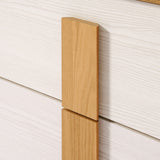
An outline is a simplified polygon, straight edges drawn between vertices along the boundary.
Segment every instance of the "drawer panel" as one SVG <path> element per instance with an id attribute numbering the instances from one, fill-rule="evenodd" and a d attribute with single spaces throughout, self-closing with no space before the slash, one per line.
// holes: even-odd
<path id="1" fill-rule="evenodd" d="M 112 122 L 110 122 L 100 118 L 99 124 L 99 133 L 100 131 L 99 138 L 99 159 L 102 160 L 159 160 L 160 154 L 160 141 L 158 140 L 145 135 L 138 132 Z"/>
<path id="2" fill-rule="evenodd" d="M 57 160 L 61 160 L 61 103 L 58 101 L 45 96 L 22 87 L 0 79 L 0 159 L 11 160 L 53 160 L 53 159 Z"/>
<path id="3" fill-rule="evenodd" d="M 160 138 L 160 103 L 159 99 L 160 95 L 160 35 L 159 31 L 160 25 L 160 13 L 159 6 L 138 1 L 122 0 L 103 0 L 100 2 L 97 0 L 90 1 L 84 0 L 79 1 L 67 0 L 40 0 L 35 2 L 34 0 L 15 0 L 11 1 L 0 1 L 0 19 L 1 23 L 0 30 L 1 37 L 0 38 L 0 76 L 16 82 L 54 97 L 61 99 L 61 17 L 70 16 L 88 20 L 100 24 L 99 43 L 99 85 L 100 93 L 99 97 L 100 115 L 155 137 Z"/>
<path id="4" fill-rule="evenodd" d="M 14 160 L 32 160 L 30 159 L 39 160 L 53 160 L 53 156 L 55 160 L 61 160 L 61 102 L 55 99 L 46 96 L 36 92 L 14 84 L 4 80 L 0 79 L 0 90 L 3 92 L 0 92 L 0 127 L 1 125 L 0 134 L 0 158 L 7 160 L 13 159 Z M 99 160 L 143 160 L 141 159 L 150 160 L 159 160 L 160 154 L 159 147 L 160 149 L 160 141 L 112 122 L 99 118 Z"/>

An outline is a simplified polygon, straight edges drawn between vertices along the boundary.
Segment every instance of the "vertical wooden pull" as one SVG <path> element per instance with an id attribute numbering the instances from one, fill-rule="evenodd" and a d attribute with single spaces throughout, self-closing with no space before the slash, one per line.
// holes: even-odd
<path id="1" fill-rule="evenodd" d="M 62 106 L 71 110 L 78 113 L 98 121 L 98 24 L 93 23 L 86 21 L 81 20 L 74 18 L 62 18 Z"/>
<path id="2" fill-rule="evenodd" d="M 63 126 L 62 133 L 62 160 L 98 160 L 98 122 L 94 121 L 83 116 L 81 116 L 70 111 L 63 109 L 62 112 L 62 122 Z"/>
<path id="3" fill-rule="evenodd" d="M 62 110 L 62 160 L 98 160 L 98 24 L 93 23 L 74 18 L 62 18 L 62 105 L 65 109 Z"/>

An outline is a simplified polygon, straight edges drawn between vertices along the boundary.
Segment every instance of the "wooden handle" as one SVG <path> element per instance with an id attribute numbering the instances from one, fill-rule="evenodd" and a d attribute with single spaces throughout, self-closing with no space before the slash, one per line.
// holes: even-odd
<path id="1" fill-rule="evenodd" d="M 98 122 L 79 115 L 67 110 L 63 109 L 62 112 L 62 160 L 98 160 Z"/>
<path id="2" fill-rule="evenodd" d="M 62 105 L 65 109 L 62 110 L 62 160 L 98 160 L 98 26 L 97 24 L 78 19 L 72 18 L 62 18 Z"/>
<path id="3" fill-rule="evenodd" d="M 73 18 L 62 18 L 62 106 L 80 114 L 98 121 L 98 24 L 93 23 Z"/>

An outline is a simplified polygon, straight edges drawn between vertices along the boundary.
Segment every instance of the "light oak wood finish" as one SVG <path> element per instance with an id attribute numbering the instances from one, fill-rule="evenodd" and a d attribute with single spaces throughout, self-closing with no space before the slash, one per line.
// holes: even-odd
<path id="1" fill-rule="evenodd" d="M 152 3 L 156 4 L 160 4 L 160 0 L 140 0 L 142 1 Z"/>
<path id="2" fill-rule="evenodd" d="M 62 106 L 71 110 L 78 113 L 93 119 L 96 120 L 98 119 L 98 24 L 74 18 L 62 18 Z"/>
<path id="3" fill-rule="evenodd" d="M 62 160 L 98 160 L 98 122 L 95 121 L 87 118 L 85 117 L 72 112 L 65 109 L 63 109 L 62 112 Z"/>

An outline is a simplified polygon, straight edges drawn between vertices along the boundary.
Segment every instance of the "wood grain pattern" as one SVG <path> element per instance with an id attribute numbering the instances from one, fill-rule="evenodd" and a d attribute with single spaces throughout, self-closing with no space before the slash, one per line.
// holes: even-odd
<path id="1" fill-rule="evenodd" d="M 101 118 L 99 120 L 99 160 L 159 160 L 160 154 L 160 141 L 130 129 L 112 122 L 107 121 Z"/>
<path id="2" fill-rule="evenodd" d="M 61 160 L 61 107 L 61 102 L 54 99 L 25 88 L 14 84 L 10 82 L 0 79 L 0 146 L 0 159 L 5 160 L 33 160 L 54 160 Z M 159 160 L 160 154 L 159 147 L 160 149 L 160 141 L 112 122 L 107 121 L 99 117 L 99 160 Z"/>
<path id="3" fill-rule="evenodd" d="M 98 122 L 92 120 L 72 112 L 64 109 L 62 111 L 62 160 L 98 160 Z"/>
<path id="4" fill-rule="evenodd" d="M 48 160 L 61 160 L 61 102 L 55 99 L 48 97 L 36 92 L 10 82 L 0 79 L 0 159 L 3 160 Z"/>
<path id="5" fill-rule="evenodd" d="M 160 0 L 140 0 L 142 1 L 152 3 L 156 4 L 160 4 Z"/>
<path id="6" fill-rule="evenodd" d="M 36 0 L 1 0 L 0 3 L 0 45 L 0 75 L 11 80 L 39 91 L 54 97 L 61 99 L 61 18 L 65 16 L 70 17 L 75 17 L 98 23 L 100 25 L 99 32 L 99 114 L 103 117 L 105 117 L 155 137 L 160 138 L 160 87 L 160 34 L 159 30 L 160 26 L 160 12 L 159 5 L 154 5 L 140 1 L 132 0 L 94 0 L 90 1 L 86 0 Z"/>
<path id="7" fill-rule="evenodd" d="M 62 18 L 62 106 L 76 112 L 93 119 L 98 120 L 98 24 L 93 23 L 78 19 L 72 18 Z"/>

